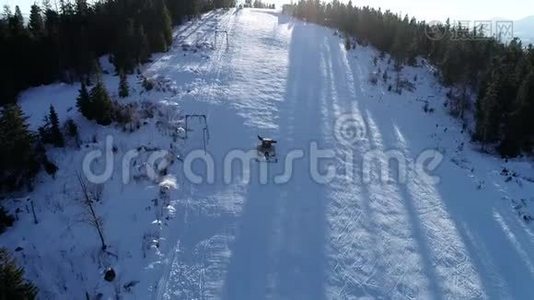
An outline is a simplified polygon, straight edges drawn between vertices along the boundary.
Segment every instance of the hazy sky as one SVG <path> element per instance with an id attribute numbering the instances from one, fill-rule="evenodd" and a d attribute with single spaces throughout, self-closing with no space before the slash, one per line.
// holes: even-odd
<path id="1" fill-rule="evenodd" d="M 534 0 L 511 0 L 503 1 L 463 0 L 359 0 L 354 0 L 353 4 L 360 6 L 367 5 L 374 7 L 382 7 L 382 9 L 388 9 L 394 12 L 400 12 L 414 16 L 419 19 L 434 20 L 438 20 L 442 21 L 449 17 L 453 20 L 485 20 L 493 18 L 500 18 L 516 20 L 527 16 L 534 15 Z M 13 7 L 18 4 L 25 15 L 29 12 L 29 7 L 35 0 L 0 0 L 1 5 L 8 4 Z M 264 2 L 275 3 L 279 5 L 283 3 L 289 3 L 291 0 L 264 0 Z M 348 2 L 348 0 L 342 0 L 341 1 Z M 41 0 L 37 0 L 39 4 Z M 55 1 L 51 0 L 52 4 Z"/>

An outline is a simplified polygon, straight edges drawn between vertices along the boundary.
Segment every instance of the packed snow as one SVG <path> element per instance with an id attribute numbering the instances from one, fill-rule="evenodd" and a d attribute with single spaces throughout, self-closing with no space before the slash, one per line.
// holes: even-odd
<path id="1" fill-rule="evenodd" d="M 72 118 L 80 127 L 80 146 L 49 150 L 50 157 L 60 168 L 54 178 L 40 173 L 34 191 L 14 196 L 8 207 L 17 218 L 15 226 L 0 236 L 0 244 L 14 251 L 17 261 L 25 268 L 27 277 L 39 287 L 42 299 L 82 299 L 86 297 L 138 299 L 228 299 L 481 298 L 531 298 L 534 293 L 534 230 L 531 220 L 534 205 L 532 164 L 527 158 L 505 161 L 480 151 L 480 147 L 470 142 L 469 132 L 444 107 L 447 89 L 441 86 L 431 67 L 420 59 L 416 67 L 403 67 L 398 80 L 412 83 L 399 94 L 389 88 L 397 80 L 392 61 L 369 46 L 358 45 L 347 52 L 343 39 L 335 30 L 296 20 L 275 10 L 243 9 L 211 12 L 174 30 L 174 47 L 141 68 L 140 73 L 155 82 L 154 90 L 144 91 L 140 74 L 129 75 L 130 98 L 117 99 L 118 77 L 105 57 L 101 59 L 104 83 L 117 101 L 134 104 L 139 113 L 139 128 L 101 127 L 82 118 L 75 106 L 79 85 L 56 84 L 34 88 L 23 93 L 19 101 L 33 130 L 40 126 L 50 104 L 54 105 L 62 121 Z M 101 174 L 106 166 L 106 145 L 113 145 L 112 176 L 103 183 L 90 185 L 91 190 L 99 199 L 94 206 L 102 219 L 107 248 L 103 253 L 96 231 L 86 220 L 77 173 L 83 174 L 83 159 L 90 153 L 101 155 L 93 165 L 95 173 Z M 225 159 L 230 152 L 255 150 L 258 135 L 277 139 L 278 163 L 253 162 L 243 172 L 236 166 L 226 175 Z M 419 176 L 413 163 L 424 153 L 440 154 L 441 162 L 430 174 L 435 181 Z M 324 182 L 318 181 L 311 162 L 314 147 L 334 155 L 319 162 L 320 176 L 334 169 L 337 175 Z M 168 163 L 166 175 L 147 176 L 148 161 L 164 149 Z M 409 173 L 404 180 L 386 180 L 379 166 L 398 156 L 410 162 L 406 169 L 391 167 L 390 179 Z M 102 279 L 105 268 L 114 267 L 118 277 L 111 283 Z M 282 183 L 274 178 L 292 165 L 292 173 Z M 347 180 L 347 158 L 352 158 L 357 168 Z M 379 163 L 364 165 L 370 152 Z M 213 175 L 205 168 L 212 160 Z M 302 150 L 300 158 L 292 157 L 296 150 Z M 125 157 L 132 157 L 124 169 Z M 260 175 L 267 169 L 267 180 Z M 32 215 L 33 202 L 37 220 Z"/>

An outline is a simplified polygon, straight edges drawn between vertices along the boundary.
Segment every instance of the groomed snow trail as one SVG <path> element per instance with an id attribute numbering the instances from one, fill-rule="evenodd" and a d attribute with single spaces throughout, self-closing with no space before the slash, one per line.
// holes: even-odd
<path id="1" fill-rule="evenodd" d="M 207 114 L 209 127 L 207 151 L 214 161 L 215 175 L 213 182 L 193 183 L 181 173 L 179 197 L 172 200 L 177 206 L 177 218 L 171 222 L 162 275 L 151 295 L 158 299 L 341 299 L 365 297 L 405 299 L 410 298 L 523 298 L 534 295 L 534 247 L 532 230 L 519 219 L 505 199 L 522 195 L 533 188 L 507 184 L 500 174 L 501 162 L 468 149 L 456 150 L 459 143 L 467 139 L 460 126 L 446 115 L 441 106 L 445 94 L 427 68 L 404 68 L 402 75 L 409 79 L 417 75 L 416 90 L 398 95 L 387 91 L 387 83 L 369 84 L 369 77 L 377 68 L 392 69 L 385 58 L 374 67 L 373 58 L 379 54 L 370 48 L 361 46 L 349 52 L 345 51 L 342 40 L 333 30 L 295 20 L 273 11 L 247 9 L 209 13 L 202 20 L 177 29 L 175 48 L 147 67 L 146 74 L 168 78 L 175 83 L 178 92 L 165 99 L 177 103 L 183 114 Z M 405 183 L 357 180 L 349 182 L 339 175 L 326 184 L 314 181 L 309 161 L 311 145 L 335 151 L 335 157 L 322 161 L 322 173 L 330 163 L 342 172 L 347 157 L 354 157 L 357 165 L 369 151 L 384 163 L 392 152 L 414 161 L 423 150 L 439 148 L 445 159 L 434 174 L 440 177 L 440 184 L 431 184 L 415 176 Z M 255 147 L 257 134 L 277 138 L 280 163 L 268 165 L 269 179 L 266 185 L 259 178 L 261 164 L 251 163 L 250 182 L 235 166 L 231 183 L 224 180 L 224 157 L 233 150 L 249 151 Z M 351 143 L 335 138 L 336 121 L 346 117 L 360 125 L 361 138 Z M 182 50 L 182 43 L 196 44 L 213 40 L 213 29 L 227 30 L 230 42 L 228 48 L 221 37 L 215 50 L 195 52 Z M 273 176 L 283 172 L 287 153 L 298 149 L 304 150 L 304 157 L 294 161 L 290 181 L 282 184 L 273 183 Z M 203 148 L 201 124 L 193 120 L 183 155 Z M 418 99 L 432 99 L 436 113 L 425 114 Z M 206 174 L 204 163 L 192 164 L 195 174 Z M 377 173 L 379 164 L 372 164 L 371 174 Z"/>

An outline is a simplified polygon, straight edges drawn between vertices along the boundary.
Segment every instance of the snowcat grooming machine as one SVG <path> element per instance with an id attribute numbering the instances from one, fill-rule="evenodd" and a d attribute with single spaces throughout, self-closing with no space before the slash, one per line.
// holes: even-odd
<path id="1" fill-rule="evenodd" d="M 258 135 L 259 142 L 256 148 L 258 156 L 257 161 L 264 161 L 268 163 L 274 163 L 278 162 L 275 145 L 277 141 L 272 139 L 266 138 L 262 138 L 262 137 Z"/>

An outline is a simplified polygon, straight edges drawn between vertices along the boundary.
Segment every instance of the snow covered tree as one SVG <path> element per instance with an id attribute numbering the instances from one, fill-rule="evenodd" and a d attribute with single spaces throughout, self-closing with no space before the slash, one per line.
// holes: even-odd
<path id="1" fill-rule="evenodd" d="M 64 138 L 59 126 L 59 120 L 54 108 L 51 104 L 50 106 L 49 114 L 44 118 L 44 124 L 40 127 L 38 129 L 39 134 L 41 142 L 45 144 L 51 144 L 57 147 L 64 147 Z"/>
<path id="2" fill-rule="evenodd" d="M 80 145 L 78 127 L 75 122 L 71 119 L 69 119 L 65 122 L 64 129 L 65 135 L 68 139 L 72 139 L 74 141 L 76 146 L 79 147 Z"/>
<path id="3" fill-rule="evenodd" d="M 44 124 L 38 128 L 38 132 L 40 141 L 44 144 L 48 143 L 50 142 L 49 133 L 50 123 L 47 115 L 43 118 L 43 122 Z"/>
<path id="4" fill-rule="evenodd" d="M 129 96 L 129 88 L 127 80 L 127 75 L 123 72 L 121 70 L 120 74 L 119 93 L 119 97 L 123 98 Z"/>
<path id="5" fill-rule="evenodd" d="M 113 121 L 114 109 L 113 105 L 106 89 L 100 78 L 98 78 L 96 84 L 88 94 L 85 84 L 82 82 L 77 101 L 77 106 L 80 112 L 89 120 L 95 120 L 98 124 L 105 125 L 109 125 Z"/>
<path id="6" fill-rule="evenodd" d="M 68 136 L 76 138 L 77 136 L 78 138 L 78 127 L 75 122 L 71 119 L 68 119 L 66 122 L 66 131 L 68 135 Z"/>
<path id="7" fill-rule="evenodd" d="M 26 183 L 30 183 L 32 178 L 37 174 L 39 167 L 33 145 L 34 138 L 27 125 L 26 120 L 20 108 L 16 105 L 11 105 L 4 108 L 0 120 L 0 189 L 13 190 L 19 188 Z"/>
<path id="8" fill-rule="evenodd" d="M 91 100 L 86 86 L 84 82 L 82 81 L 80 90 L 79 91 L 79 95 L 77 98 L 77 104 L 76 104 L 79 111 L 83 116 L 90 120 L 94 119 L 94 114 L 91 105 Z"/>
<path id="9" fill-rule="evenodd" d="M 57 147 L 63 147 L 64 145 L 64 140 L 63 135 L 60 128 L 59 121 L 57 114 L 54 108 L 51 104 L 49 113 L 50 129 L 50 140 L 53 145 Z"/>
<path id="10" fill-rule="evenodd" d="M 0 248 L 0 299 L 35 299 L 38 291 L 36 287 L 31 283 L 24 279 L 24 270 L 20 267 L 18 267 L 5 248 Z"/>
<path id="11" fill-rule="evenodd" d="M 113 104 L 104 85 L 99 78 L 96 84 L 91 91 L 89 95 L 90 99 L 90 111 L 94 113 L 93 117 L 99 125 L 108 125 L 112 123 L 113 119 L 114 110 L 113 109 Z"/>

